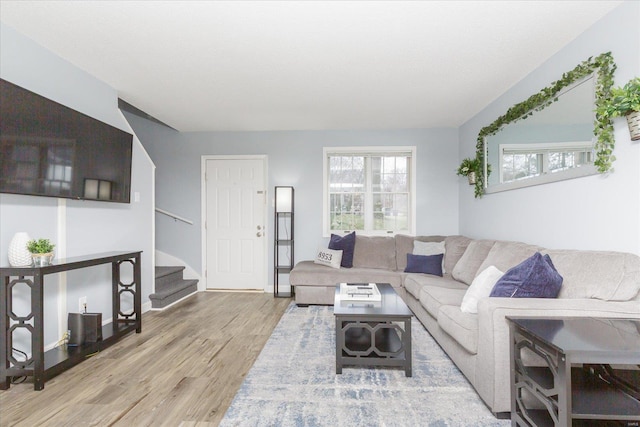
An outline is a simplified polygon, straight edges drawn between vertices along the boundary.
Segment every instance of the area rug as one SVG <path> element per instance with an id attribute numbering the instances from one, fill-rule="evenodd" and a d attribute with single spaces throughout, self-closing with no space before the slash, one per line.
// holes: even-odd
<path id="1" fill-rule="evenodd" d="M 483 403 L 470 384 L 416 319 L 412 322 L 413 377 L 405 377 L 404 370 L 395 368 L 344 367 L 341 375 L 335 374 L 335 323 L 332 307 L 322 306 L 298 307 L 292 303 L 288 308 L 248 374 L 221 422 L 222 426 L 509 426 L 511 421 L 496 419 Z"/>

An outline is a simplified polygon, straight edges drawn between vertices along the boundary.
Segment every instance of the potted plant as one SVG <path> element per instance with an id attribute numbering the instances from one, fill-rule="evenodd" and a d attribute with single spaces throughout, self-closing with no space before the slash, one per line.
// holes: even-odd
<path id="1" fill-rule="evenodd" d="M 610 101 L 601 107 L 597 112 L 611 118 L 625 116 L 627 121 L 632 141 L 640 140 L 640 77 L 635 77 L 623 86 L 611 89 L 611 96 Z"/>
<path id="2" fill-rule="evenodd" d="M 466 176 L 468 179 L 469 185 L 475 185 L 477 177 L 481 172 L 481 165 L 478 158 L 465 158 L 460 165 L 457 170 L 457 175 L 462 176 Z"/>
<path id="3" fill-rule="evenodd" d="M 34 265 L 37 267 L 45 266 L 50 264 L 53 257 L 53 250 L 55 245 L 50 243 L 49 239 L 40 239 L 36 240 L 30 240 L 27 244 L 27 249 L 31 254 L 33 261 Z"/>

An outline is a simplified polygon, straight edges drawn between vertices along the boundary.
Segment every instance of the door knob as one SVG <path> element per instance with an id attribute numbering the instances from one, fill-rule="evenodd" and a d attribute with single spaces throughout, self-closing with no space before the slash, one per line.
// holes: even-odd
<path id="1" fill-rule="evenodd" d="M 262 233 L 261 232 L 257 232 L 256 235 L 257 237 L 261 237 L 262 235 Z"/>
<path id="2" fill-rule="evenodd" d="M 259 224 L 257 227 L 257 230 L 261 230 L 262 228 Z"/>

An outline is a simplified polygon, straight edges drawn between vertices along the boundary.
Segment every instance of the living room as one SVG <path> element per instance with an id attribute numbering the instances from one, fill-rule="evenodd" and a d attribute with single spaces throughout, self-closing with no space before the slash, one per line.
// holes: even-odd
<path id="1" fill-rule="evenodd" d="M 127 249 L 142 251 L 142 279 L 143 311 L 150 308 L 149 296 L 153 291 L 156 251 L 173 256 L 183 262 L 199 281 L 199 290 L 204 291 L 201 174 L 201 156 L 267 155 L 268 159 L 268 193 L 277 185 L 294 185 L 296 217 L 296 260 L 312 259 L 323 236 L 322 155 L 323 147 L 416 146 L 416 235 L 455 235 L 526 242 L 556 249 L 609 250 L 640 254 L 640 144 L 631 140 L 624 118 L 614 119 L 615 157 L 613 172 L 475 197 L 472 187 L 454 173 L 463 158 L 475 156 L 477 133 L 511 107 L 562 76 L 586 59 L 610 51 L 616 64 L 615 85 L 621 85 L 640 73 L 640 3 L 633 1 L 620 2 L 575 38 L 547 53 L 545 58 L 458 125 L 438 125 L 422 128 L 365 129 L 357 127 L 336 129 L 178 131 L 118 109 L 118 99 L 125 89 L 111 86 L 34 40 L 39 33 L 24 34 L 5 21 L 5 4 L 1 4 L 0 77 L 119 128 L 134 134 L 131 195 L 132 203 L 122 204 L 0 194 L 0 257 L 5 265 L 9 244 L 16 232 L 27 231 L 30 236 L 50 238 L 56 245 L 56 258 Z M 64 277 L 51 277 L 45 289 L 45 345 L 55 344 L 66 329 L 66 312 L 77 311 L 78 299 L 86 295 L 89 311 L 110 312 L 110 272 L 106 268 L 93 273 L 73 272 Z M 157 206 L 194 222 L 193 227 L 154 212 Z M 264 292 L 272 291 L 271 270 L 267 268 Z M 272 231 L 267 227 L 267 241 L 272 242 Z M 271 265 L 273 255 L 270 250 L 266 265 Z M 571 7 L 579 9 L 582 3 L 573 1 Z M 274 222 L 270 212 L 266 224 Z M 473 92 L 464 95 L 472 101 Z"/>

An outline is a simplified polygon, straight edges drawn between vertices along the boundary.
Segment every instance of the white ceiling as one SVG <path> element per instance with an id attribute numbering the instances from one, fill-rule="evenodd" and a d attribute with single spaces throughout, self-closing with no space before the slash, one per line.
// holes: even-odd
<path id="1" fill-rule="evenodd" d="M 0 20 L 116 89 L 122 99 L 181 131 L 248 130 L 378 129 L 458 127 L 622 2 L 612 1 L 232 1 L 0 1 Z"/>

